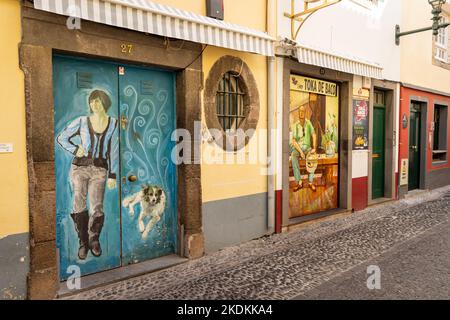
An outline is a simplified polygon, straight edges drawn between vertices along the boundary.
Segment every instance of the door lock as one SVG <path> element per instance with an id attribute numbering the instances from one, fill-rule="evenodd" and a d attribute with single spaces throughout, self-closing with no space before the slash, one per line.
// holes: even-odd
<path id="1" fill-rule="evenodd" d="M 130 175 L 128 178 L 129 181 L 131 182 L 135 182 L 139 179 L 136 178 L 138 177 L 134 175 Z"/>

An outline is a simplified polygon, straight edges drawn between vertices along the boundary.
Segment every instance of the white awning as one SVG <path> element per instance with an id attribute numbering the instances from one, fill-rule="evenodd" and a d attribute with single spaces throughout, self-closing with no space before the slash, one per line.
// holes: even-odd
<path id="1" fill-rule="evenodd" d="M 34 0 L 34 7 L 38 9 L 58 14 L 75 17 L 100 23 L 168 37 L 186 40 L 241 51 L 255 53 L 267 56 L 274 56 L 274 39 L 263 32 L 245 27 L 229 23 L 175 8 L 145 0 Z"/>
<path id="2" fill-rule="evenodd" d="M 302 45 L 297 47 L 297 57 L 299 62 L 322 67 L 356 75 L 379 79 L 383 79 L 383 69 L 380 65 L 362 60 L 355 57 L 350 57 L 311 48 Z"/>

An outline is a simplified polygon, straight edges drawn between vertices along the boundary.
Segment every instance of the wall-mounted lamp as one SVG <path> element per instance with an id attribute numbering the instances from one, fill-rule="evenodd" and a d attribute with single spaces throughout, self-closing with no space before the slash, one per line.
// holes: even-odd
<path id="1" fill-rule="evenodd" d="M 432 12 L 433 18 L 432 16 L 433 25 L 430 27 L 404 32 L 400 32 L 400 26 L 396 25 L 395 35 L 396 39 L 396 45 L 400 45 L 400 37 L 407 35 L 418 33 L 426 31 L 433 30 L 433 34 L 434 36 L 438 35 L 440 29 L 450 26 L 450 23 L 440 24 L 439 22 L 441 18 L 442 7 L 446 2 L 446 0 L 427 0 L 432 7 Z"/>

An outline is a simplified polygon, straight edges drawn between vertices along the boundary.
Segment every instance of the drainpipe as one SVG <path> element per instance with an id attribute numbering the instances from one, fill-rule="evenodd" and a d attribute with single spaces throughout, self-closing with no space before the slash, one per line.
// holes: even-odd
<path id="1" fill-rule="evenodd" d="M 267 57 L 267 68 L 268 78 L 267 82 L 268 98 L 268 126 L 267 130 L 268 148 L 267 152 L 268 160 L 267 185 L 268 191 L 268 213 L 267 220 L 268 228 L 271 232 L 275 231 L 275 187 L 274 180 L 275 170 L 274 172 L 275 164 L 275 145 L 276 137 L 273 131 L 275 127 L 276 85 L 276 68 L 275 57 Z M 276 38 L 276 24 L 277 0 L 267 0 L 267 31 L 270 37 Z"/>
<path id="2" fill-rule="evenodd" d="M 283 139 L 283 103 L 284 85 L 283 79 L 284 61 L 285 57 L 281 56 L 276 56 L 276 78 L 275 82 L 277 86 L 276 103 L 276 144 L 276 152 L 275 156 L 276 160 L 276 167 L 275 171 L 276 183 L 275 187 L 276 201 L 276 214 L 275 212 L 276 220 L 275 225 L 276 233 L 282 233 L 283 213 Z"/>

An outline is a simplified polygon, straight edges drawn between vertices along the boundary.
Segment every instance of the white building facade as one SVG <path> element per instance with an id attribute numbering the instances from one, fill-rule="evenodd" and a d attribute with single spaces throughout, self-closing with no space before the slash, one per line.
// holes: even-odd
<path id="1" fill-rule="evenodd" d="M 276 167 L 274 180 L 276 229 L 280 231 L 301 222 L 341 212 L 363 209 L 369 205 L 397 197 L 398 163 L 398 139 L 400 76 L 400 47 L 395 44 L 395 26 L 401 23 L 401 1 L 391 0 L 370 0 L 314 1 L 280 0 L 272 14 L 275 18 L 277 43 L 276 57 L 271 65 L 273 72 L 274 91 L 272 96 L 274 108 L 273 113 L 274 125 L 277 129 L 276 141 L 271 149 L 276 159 Z"/>

